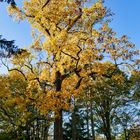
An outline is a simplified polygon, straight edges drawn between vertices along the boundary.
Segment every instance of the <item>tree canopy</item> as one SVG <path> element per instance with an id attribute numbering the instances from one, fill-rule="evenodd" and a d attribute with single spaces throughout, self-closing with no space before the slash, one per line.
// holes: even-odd
<path id="1" fill-rule="evenodd" d="M 22 9 L 16 5 L 12 5 L 12 1 L 6 1 L 11 4 L 8 8 L 9 14 L 18 21 L 27 20 L 30 24 L 32 28 L 33 43 L 25 49 L 21 49 L 14 55 L 8 59 L 8 63 L 3 61 L 3 65 L 10 71 L 6 77 L 1 77 L 1 82 L 5 87 L 1 93 L 2 98 L 1 111 L 6 120 L 3 119 L 3 124 L 11 126 L 11 131 L 15 131 L 15 136 L 20 138 L 24 136 L 28 139 L 47 139 L 53 125 L 53 139 L 56 140 L 71 139 L 75 140 L 78 136 L 82 139 L 86 139 L 83 134 L 87 132 L 87 139 L 95 139 L 96 131 L 105 135 L 107 140 L 112 140 L 115 135 L 112 131 L 115 131 L 115 121 L 117 120 L 120 112 L 118 108 L 123 108 L 130 98 L 132 98 L 132 91 L 131 76 L 134 72 L 139 72 L 137 66 L 139 61 L 135 58 L 139 54 L 139 50 L 135 49 L 134 44 L 130 42 L 128 37 L 124 35 L 120 37 L 109 26 L 109 18 L 113 14 L 104 5 L 104 1 L 97 1 L 88 7 L 87 1 L 83 0 L 32 0 L 28 1 L 24 0 Z M 63 122 L 67 116 L 63 116 L 65 112 L 70 112 L 72 121 L 70 121 L 64 126 L 71 125 L 68 127 L 63 127 Z M 3 40 L 2 48 L 7 45 L 5 39 L 0 39 Z M 80 116 L 80 111 L 87 117 Z M 62 132 L 64 128 L 70 130 Z M 10 41 L 11 45 L 13 46 L 14 41 Z M 74 127 L 75 123 L 79 124 L 79 126 Z M 67 138 L 66 133 L 71 133 Z M 120 125 L 119 120 L 116 124 Z M 76 114 L 78 118 L 76 122 Z M 6 90 L 7 96 L 6 95 L 4 90 Z M 86 125 L 86 132 L 84 129 Z"/>

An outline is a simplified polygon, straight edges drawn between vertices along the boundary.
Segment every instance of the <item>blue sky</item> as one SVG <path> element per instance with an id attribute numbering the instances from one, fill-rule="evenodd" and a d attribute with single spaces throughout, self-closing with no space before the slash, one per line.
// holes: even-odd
<path id="1" fill-rule="evenodd" d="M 25 47 L 30 44 L 32 40 L 31 36 L 31 32 L 29 31 L 31 31 L 30 26 L 27 22 L 23 21 L 19 22 L 13 20 L 8 14 L 7 9 L 6 10 L 7 4 L 5 3 L 0 3 L 0 35 L 1 35 L 5 38 L 9 40 L 15 40 L 15 44 L 21 47 Z"/>
<path id="2" fill-rule="evenodd" d="M 140 49 L 140 0 L 105 0 L 107 1 L 106 4 L 115 14 L 113 17 L 113 21 L 112 21 L 111 25 L 116 32 L 120 35 L 125 34 L 129 36 L 131 41 L 135 44 L 138 49 Z"/>
<path id="3" fill-rule="evenodd" d="M 129 36 L 130 37 L 132 42 L 135 43 L 137 48 L 140 48 L 140 15 L 139 17 L 140 9 L 140 0 L 106 0 L 106 6 L 110 8 L 115 14 L 113 17 L 113 22 L 112 20 L 111 26 L 118 34 L 119 35 L 125 34 Z M 4 3 L 0 3 L 0 34 L 4 35 L 2 36 L 10 40 L 16 40 L 16 44 L 21 47 L 25 47 L 30 44 L 32 40 L 31 35 L 30 29 L 30 25 L 24 21 L 20 22 L 21 23 L 14 22 L 12 18 L 8 16 L 7 12 L 6 11 L 6 6 L 8 6 Z M 94 0 L 90 0 L 91 3 Z"/>

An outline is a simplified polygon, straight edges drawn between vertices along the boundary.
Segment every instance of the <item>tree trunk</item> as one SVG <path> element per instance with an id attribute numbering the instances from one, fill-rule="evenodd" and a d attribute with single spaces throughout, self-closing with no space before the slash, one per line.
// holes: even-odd
<path id="1" fill-rule="evenodd" d="M 92 140 L 95 140 L 95 134 L 94 125 L 93 114 L 93 110 L 92 101 L 90 101 L 90 115 L 91 123 L 92 135 Z"/>
<path id="2" fill-rule="evenodd" d="M 125 140 L 129 140 L 130 139 L 130 135 L 129 134 L 128 129 L 124 128 L 124 130 Z"/>
<path id="3" fill-rule="evenodd" d="M 29 124 L 26 124 L 26 139 L 29 139 L 30 140 L 30 131 L 29 133 L 30 129 L 29 127 L 31 127 L 27 125 Z"/>
<path id="4" fill-rule="evenodd" d="M 63 140 L 63 135 L 62 120 L 62 110 L 63 109 L 59 110 L 59 113 L 57 118 L 55 118 L 54 127 L 54 140 Z M 55 85 L 56 87 L 56 92 L 61 91 L 62 77 L 60 72 L 58 70 L 56 73 Z M 56 97 L 59 98 L 59 97 L 60 96 Z"/>
<path id="5" fill-rule="evenodd" d="M 127 140 L 127 136 L 126 129 L 124 129 L 125 139 L 126 140 Z"/>
<path id="6" fill-rule="evenodd" d="M 106 129 L 107 135 L 106 136 L 107 140 L 112 140 L 111 135 L 110 125 L 108 121 L 107 123 L 107 128 Z"/>
<path id="7" fill-rule="evenodd" d="M 106 128 L 107 136 L 107 140 L 111 140 L 112 139 L 111 135 L 111 131 L 110 120 L 110 113 L 108 109 L 107 110 L 105 114 L 106 120 Z M 107 107 L 109 104 L 107 100 L 107 102 Z"/>
<path id="8" fill-rule="evenodd" d="M 106 137 L 107 140 L 112 140 L 111 134 L 111 130 L 110 117 L 109 105 L 109 101 L 108 100 L 103 102 L 103 106 L 105 113 L 105 114 L 102 118 L 103 123 L 104 127 L 104 131 L 105 129 L 104 133 Z"/>
<path id="9" fill-rule="evenodd" d="M 54 127 L 54 140 L 63 140 L 63 134 L 62 121 L 62 111 L 63 110 L 59 111 L 59 117 L 55 118 Z"/>
<path id="10" fill-rule="evenodd" d="M 33 122 L 33 126 L 32 135 L 33 140 L 35 140 L 35 135 L 36 137 L 35 132 L 35 122 Z"/>
<path id="11" fill-rule="evenodd" d="M 89 113 L 88 102 L 86 105 L 86 111 L 87 115 L 86 113 L 86 119 L 87 131 L 87 136 L 88 140 L 90 139 L 89 128 Z"/>
<path id="12" fill-rule="evenodd" d="M 106 138 L 108 140 L 112 140 L 111 135 L 110 133 L 107 133 Z"/>
<path id="13" fill-rule="evenodd" d="M 72 140 L 76 140 L 77 139 L 77 135 L 76 122 L 76 115 L 75 117 L 76 106 L 74 104 L 74 109 L 72 113 Z"/>
<path id="14" fill-rule="evenodd" d="M 106 126 L 104 134 L 106 138 L 106 140 L 112 140 L 112 139 L 111 135 L 110 130 L 106 129 L 108 128 Z"/>
<path id="15" fill-rule="evenodd" d="M 37 117 L 36 122 L 36 139 L 40 140 L 38 139 L 40 139 L 39 135 L 40 131 L 39 119 Z"/>

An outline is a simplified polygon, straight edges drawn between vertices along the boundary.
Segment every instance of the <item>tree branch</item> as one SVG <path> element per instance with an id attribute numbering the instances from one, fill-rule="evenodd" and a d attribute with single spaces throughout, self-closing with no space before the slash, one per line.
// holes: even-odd
<path id="1" fill-rule="evenodd" d="M 26 81 L 27 79 L 25 75 L 21 70 L 14 68 L 12 69 L 8 69 L 8 71 L 17 71 L 23 76 Z"/>
<path id="2" fill-rule="evenodd" d="M 75 87 L 75 89 L 78 89 L 79 88 L 83 78 L 82 76 L 77 83 Z"/>
<path id="3" fill-rule="evenodd" d="M 77 61 L 78 59 L 67 53 L 63 51 L 61 51 L 62 53 L 72 58 Z"/>
<path id="4" fill-rule="evenodd" d="M 42 6 L 42 10 L 45 8 L 50 1 L 51 0 L 47 0 L 45 4 Z"/>
<path id="5" fill-rule="evenodd" d="M 68 31 L 72 28 L 77 21 L 81 18 L 82 14 L 82 10 L 83 9 L 79 8 L 79 14 L 72 22 L 68 27 L 67 30 Z"/>

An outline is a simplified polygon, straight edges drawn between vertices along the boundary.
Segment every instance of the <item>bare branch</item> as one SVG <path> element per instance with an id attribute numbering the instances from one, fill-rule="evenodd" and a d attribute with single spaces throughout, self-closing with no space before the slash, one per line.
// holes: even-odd
<path id="1" fill-rule="evenodd" d="M 42 10 L 45 8 L 50 1 L 51 0 L 47 0 L 45 4 L 42 6 Z"/>
<path id="2" fill-rule="evenodd" d="M 8 71 L 17 71 L 23 76 L 26 81 L 27 79 L 25 75 L 21 70 L 14 68 L 12 69 L 8 69 Z"/>
<path id="3" fill-rule="evenodd" d="M 83 9 L 79 8 L 79 14 L 72 22 L 68 27 L 67 30 L 68 31 L 72 28 L 77 21 L 81 18 L 82 14 L 82 10 Z"/>
<path id="4" fill-rule="evenodd" d="M 77 83 L 75 87 L 75 89 L 78 89 L 79 88 L 83 78 L 82 76 Z"/>
<path id="5" fill-rule="evenodd" d="M 72 58 L 77 61 L 78 59 L 67 53 L 63 51 L 61 51 L 62 53 Z"/>
<path id="6" fill-rule="evenodd" d="M 79 55 L 82 50 L 80 46 L 78 45 L 76 46 L 80 49 L 79 50 L 77 53 L 78 60 L 76 64 L 76 69 L 77 69 L 80 58 L 80 56 Z"/>
<path id="7" fill-rule="evenodd" d="M 25 64 L 25 65 L 29 70 L 30 68 L 30 70 L 34 75 L 34 72 L 32 66 L 31 67 Z"/>

